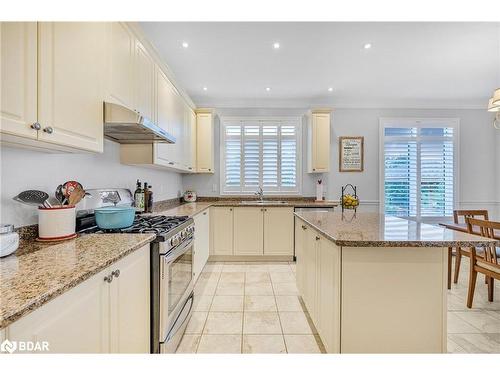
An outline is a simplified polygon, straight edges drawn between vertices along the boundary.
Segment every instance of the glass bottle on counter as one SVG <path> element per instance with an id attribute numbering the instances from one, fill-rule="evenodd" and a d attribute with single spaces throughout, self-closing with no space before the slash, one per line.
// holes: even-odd
<path id="1" fill-rule="evenodd" d="M 141 187 L 141 182 L 137 179 L 136 185 L 136 189 L 134 193 L 134 203 L 137 212 L 144 212 L 145 208 L 145 196 L 144 191 Z"/>
<path id="2" fill-rule="evenodd" d="M 144 182 L 143 185 L 144 203 L 144 208 L 143 212 L 150 212 L 149 209 L 149 199 L 150 191 L 149 191 L 147 182 Z"/>
<path id="3" fill-rule="evenodd" d="M 148 185 L 148 190 L 147 207 L 147 212 L 152 213 L 153 211 L 153 195 L 152 186 L 150 185 Z"/>

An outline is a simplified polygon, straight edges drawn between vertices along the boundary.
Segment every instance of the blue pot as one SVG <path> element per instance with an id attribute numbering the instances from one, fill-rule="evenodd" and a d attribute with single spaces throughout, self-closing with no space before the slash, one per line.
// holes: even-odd
<path id="1" fill-rule="evenodd" d="M 94 210 L 96 223 L 99 228 L 104 229 L 121 229 L 129 227 L 132 225 L 135 217 L 135 207 L 130 207 L 111 206 L 109 207 L 98 208 Z"/>

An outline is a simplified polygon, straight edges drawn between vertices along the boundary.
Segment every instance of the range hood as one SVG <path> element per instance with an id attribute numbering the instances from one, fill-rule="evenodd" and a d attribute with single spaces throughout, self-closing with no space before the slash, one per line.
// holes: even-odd
<path id="1" fill-rule="evenodd" d="M 113 141 L 124 144 L 140 144 L 163 143 L 168 143 L 172 144 L 176 142 L 176 138 L 158 126 L 149 119 L 130 109 L 114 103 L 104 102 L 104 136 Z"/>

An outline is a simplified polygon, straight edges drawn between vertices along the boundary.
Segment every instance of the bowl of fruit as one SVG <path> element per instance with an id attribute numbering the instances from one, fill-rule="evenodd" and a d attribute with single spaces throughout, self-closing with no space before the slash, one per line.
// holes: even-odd
<path id="1" fill-rule="evenodd" d="M 354 209 L 359 206 L 359 200 L 356 196 L 349 194 L 347 194 L 342 197 L 342 204 L 344 208 L 349 209 Z"/>
<path id="2" fill-rule="evenodd" d="M 357 188 L 351 184 L 348 184 L 342 187 L 341 197 L 341 200 L 342 210 L 346 209 L 350 209 L 355 210 L 359 205 L 359 199 L 357 195 Z M 351 193 L 347 192 L 351 191 Z"/>

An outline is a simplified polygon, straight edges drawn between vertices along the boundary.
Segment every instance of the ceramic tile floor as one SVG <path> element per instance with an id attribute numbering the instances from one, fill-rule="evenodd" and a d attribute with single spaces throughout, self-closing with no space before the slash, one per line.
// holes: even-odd
<path id="1" fill-rule="evenodd" d="M 295 283 L 295 263 L 217 262 L 207 264 L 195 287 L 196 300 L 193 314 L 177 352 L 182 353 L 324 353 L 324 347 L 298 295 Z M 448 353 L 500 353 L 500 282 L 496 282 L 495 301 L 491 303 L 487 301 L 487 288 L 484 282 L 484 277 L 478 277 L 474 301 L 472 310 L 466 307 L 466 300 L 468 284 L 468 259 L 463 258 L 459 280 L 448 293 Z"/>
<path id="2" fill-rule="evenodd" d="M 177 353 L 324 353 L 324 347 L 299 297 L 295 282 L 295 264 L 284 262 L 261 263 L 253 262 L 217 262 L 206 265 L 195 287 L 195 300 L 194 311 L 178 349 Z"/>

